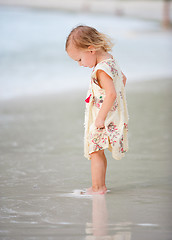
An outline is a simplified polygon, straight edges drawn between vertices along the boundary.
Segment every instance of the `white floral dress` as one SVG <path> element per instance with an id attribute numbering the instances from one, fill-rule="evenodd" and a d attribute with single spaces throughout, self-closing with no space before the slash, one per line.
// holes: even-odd
<path id="1" fill-rule="evenodd" d="M 108 148 L 112 153 L 112 157 L 117 160 L 120 160 L 128 149 L 128 112 L 127 108 L 125 88 L 123 82 L 123 76 L 121 71 L 116 60 L 112 58 L 103 61 L 97 64 L 92 73 L 90 87 L 87 94 L 86 104 L 85 119 L 85 126 L 84 149 L 84 156 L 90 160 L 90 154 L 96 151 Z M 99 111 L 100 110 L 106 95 L 105 90 L 99 87 L 96 77 L 96 72 L 100 69 L 107 73 L 112 79 L 114 83 L 116 91 L 117 96 L 112 107 L 107 116 L 105 122 L 105 129 L 97 129 L 95 125 L 95 121 Z"/>

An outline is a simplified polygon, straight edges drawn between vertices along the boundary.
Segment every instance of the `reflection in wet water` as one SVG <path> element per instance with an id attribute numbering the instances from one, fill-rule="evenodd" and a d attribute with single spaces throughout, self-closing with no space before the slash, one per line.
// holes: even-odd
<path id="1" fill-rule="evenodd" d="M 86 236 L 85 240 L 97 240 L 101 239 L 104 240 L 131 240 L 131 233 L 130 231 L 131 223 L 126 222 L 114 224 L 108 224 L 108 213 L 106 203 L 106 196 L 102 195 L 98 196 L 94 195 L 92 201 L 92 223 L 87 223 L 86 226 L 86 232 L 87 236 Z M 116 233 L 110 234 L 110 230 Z"/>

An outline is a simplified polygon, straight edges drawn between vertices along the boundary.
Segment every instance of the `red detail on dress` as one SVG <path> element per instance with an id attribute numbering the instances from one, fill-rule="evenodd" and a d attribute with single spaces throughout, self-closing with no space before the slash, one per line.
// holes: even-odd
<path id="1" fill-rule="evenodd" d="M 88 103 L 89 103 L 91 95 L 91 93 L 88 98 L 85 99 L 85 102 Z"/>

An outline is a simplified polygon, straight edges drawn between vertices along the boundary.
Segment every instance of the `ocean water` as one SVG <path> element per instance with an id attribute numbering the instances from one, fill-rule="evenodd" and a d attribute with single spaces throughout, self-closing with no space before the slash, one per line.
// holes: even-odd
<path id="1" fill-rule="evenodd" d="M 163 30 L 158 22 L 140 20 L 109 15 L 85 13 L 75 13 L 45 10 L 41 10 L 22 8 L 0 7 L 0 94 L 0 99 L 8 99 L 18 96 L 31 95 L 36 95 L 44 93 L 57 93 L 70 90 L 83 89 L 87 89 L 89 84 L 91 69 L 81 68 L 66 55 L 65 48 L 65 41 L 67 36 L 72 28 L 79 24 L 86 24 L 97 28 L 98 30 L 110 35 L 115 44 L 113 51 L 113 55 L 118 61 L 123 71 L 127 75 L 129 82 L 153 79 L 168 78 L 172 76 L 171 62 L 172 62 L 172 32 Z"/>

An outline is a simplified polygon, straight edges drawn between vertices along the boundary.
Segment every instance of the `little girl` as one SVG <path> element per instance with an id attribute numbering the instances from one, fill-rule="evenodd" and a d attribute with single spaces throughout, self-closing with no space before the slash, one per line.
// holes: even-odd
<path id="1" fill-rule="evenodd" d="M 127 136 L 128 130 L 127 123 L 128 125 L 128 115 L 125 90 L 126 78 L 120 69 L 117 62 L 109 52 L 112 48 L 112 44 L 109 38 L 92 27 L 80 25 L 72 30 L 66 41 L 66 50 L 69 56 L 74 60 L 78 62 L 80 66 L 93 68 L 90 85 L 86 100 L 85 125 L 84 152 L 85 157 L 91 160 L 92 187 L 86 190 L 86 194 L 105 194 L 107 190 L 105 183 L 107 161 L 103 150 L 107 148 L 112 152 L 112 157 L 117 160 L 120 160 L 128 149 L 128 140 Z"/>

